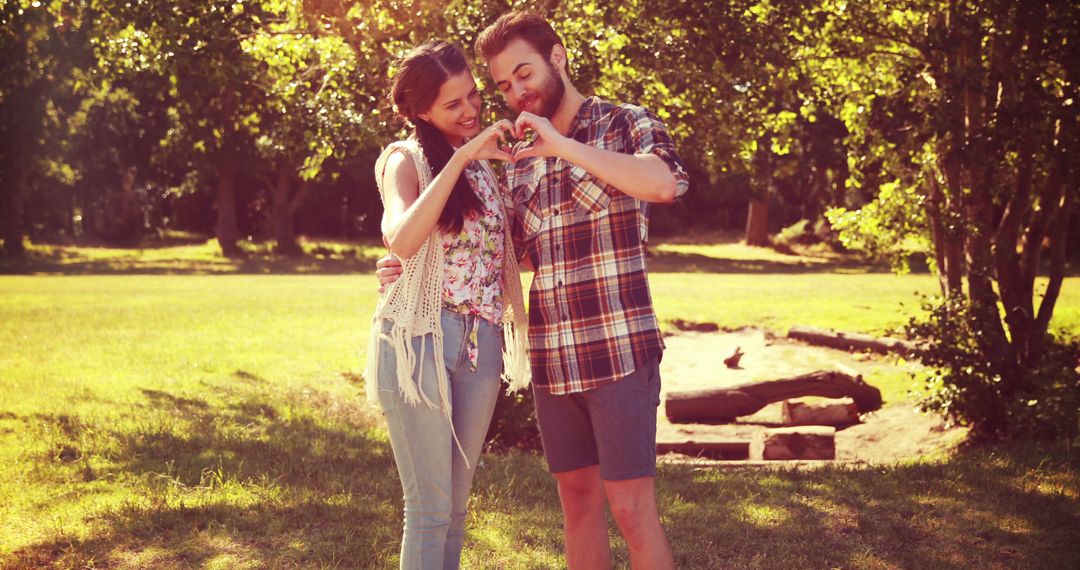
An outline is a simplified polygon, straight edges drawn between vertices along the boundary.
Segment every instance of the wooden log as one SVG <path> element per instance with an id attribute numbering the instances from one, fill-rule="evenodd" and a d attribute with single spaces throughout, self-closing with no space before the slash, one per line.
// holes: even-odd
<path id="1" fill-rule="evenodd" d="M 796 427 L 768 429 L 755 435 L 750 447 L 750 460 L 789 460 L 810 459 L 835 460 L 835 428 L 827 426 L 804 426 Z"/>
<path id="2" fill-rule="evenodd" d="M 863 381 L 861 377 L 838 371 L 817 371 L 811 373 L 784 379 L 746 383 L 726 388 L 702 390 L 668 392 L 665 401 L 665 414 L 671 423 L 727 423 L 738 417 L 752 414 L 771 403 L 804 396 L 816 396 L 830 398 L 851 397 L 860 413 L 879 409 L 883 403 L 879 390 Z"/>
<path id="3" fill-rule="evenodd" d="M 859 422 L 858 409 L 851 398 L 840 398 L 817 403 L 810 403 L 791 400 L 784 400 L 781 417 L 783 425 L 788 426 L 820 425 L 837 427 L 853 425 Z"/>
<path id="4" fill-rule="evenodd" d="M 915 348 L 914 344 L 904 340 L 885 337 L 879 338 L 859 333 L 852 333 L 795 325 L 788 331 L 788 338 L 819 346 L 825 346 L 845 350 L 869 350 L 883 354 L 891 352 L 905 354 L 910 354 L 914 352 Z"/>
<path id="5" fill-rule="evenodd" d="M 714 459 L 736 460 L 747 459 L 749 455 L 750 441 L 736 439 L 700 441 L 685 439 L 683 440 L 658 440 L 656 444 L 657 454 L 669 453 L 673 452 L 698 457 L 706 457 Z"/>

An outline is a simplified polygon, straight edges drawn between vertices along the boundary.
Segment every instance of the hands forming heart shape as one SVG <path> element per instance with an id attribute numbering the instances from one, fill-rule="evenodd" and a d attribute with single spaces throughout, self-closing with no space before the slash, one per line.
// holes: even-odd
<path id="1" fill-rule="evenodd" d="M 462 149 L 471 160 L 499 160 L 510 162 L 532 157 L 559 156 L 565 144 L 569 139 L 558 132 L 548 119 L 524 111 L 514 122 L 503 119 L 491 125 L 464 145 Z M 514 151 L 514 147 L 516 142 L 525 142 Z"/>

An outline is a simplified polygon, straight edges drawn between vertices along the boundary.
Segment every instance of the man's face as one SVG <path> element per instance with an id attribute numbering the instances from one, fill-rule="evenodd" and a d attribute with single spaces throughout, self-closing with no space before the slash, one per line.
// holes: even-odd
<path id="1" fill-rule="evenodd" d="M 524 39 L 515 39 L 507 44 L 505 50 L 488 59 L 489 68 L 494 81 L 510 107 L 515 113 L 528 112 L 550 119 L 555 114 L 565 94 L 565 86 L 559 73 L 552 62 L 542 56 Z"/>

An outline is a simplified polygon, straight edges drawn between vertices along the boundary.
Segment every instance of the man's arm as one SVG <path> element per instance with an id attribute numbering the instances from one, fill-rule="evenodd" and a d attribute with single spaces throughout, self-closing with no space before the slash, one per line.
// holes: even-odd
<path id="1" fill-rule="evenodd" d="M 592 175 L 627 195 L 643 201 L 665 203 L 674 201 L 680 194 L 676 177 L 671 168 L 660 156 L 652 153 L 626 154 L 602 149 L 576 141 L 559 133 L 549 120 L 526 112 L 521 114 L 515 124 L 518 136 L 522 135 L 526 129 L 532 129 L 538 135 L 533 145 L 514 154 L 514 160 L 535 156 L 552 156 L 560 158 L 579 166 Z"/>

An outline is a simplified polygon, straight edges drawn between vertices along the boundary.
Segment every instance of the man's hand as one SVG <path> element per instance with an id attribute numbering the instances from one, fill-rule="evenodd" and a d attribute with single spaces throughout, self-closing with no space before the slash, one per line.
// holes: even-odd
<path id="1" fill-rule="evenodd" d="M 401 261 L 389 254 L 378 261 L 376 265 L 376 275 L 379 281 L 379 286 L 378 290 L 380 294 L 384 293 L 386 287 L 397 280 L 400 276 L 402 272 Z"/>
<path id="2" fill-rule="evenodd" d="M 561 134 L 548 119 L 526 112 L 522 112 L 514 123 L 514 134 L 516 138 L 524 139 L 527 130 L 532 130 L 535 136 L 532 144 L 514 154 L 513 159 L 518 160 L 531 157 L 565 157 L 567 146 L 574 141 Z"/>
<path id="3" fill-rule="evenodd" d="M 490 126 L 473 138 L 458 150 L 469 160 L 491 160 L 512 161 L 513 157 L 503 147 L 508 145 L 505 135 L 514 133 L 514 125 L 507 120 L 503 119 Z"/>

